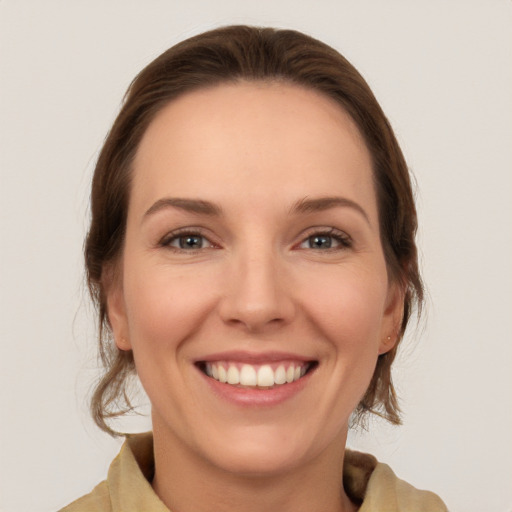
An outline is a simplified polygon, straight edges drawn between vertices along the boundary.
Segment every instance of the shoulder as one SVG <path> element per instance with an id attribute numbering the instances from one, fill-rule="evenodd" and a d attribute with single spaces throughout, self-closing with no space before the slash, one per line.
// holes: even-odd
<path id="1" fill-rule="evenodd" d="M 348 475 L 351 479 L 350 485 L 357 492 L 361 505 L 359 512 L 447 512 L 447 508 L 439 496 L 432 492 L 418 489 L 397 477 L 387 464 L 379 463 L 373 456 L 359 452 L 347 451 L 346 458 L 344 481 Z"/>
<path id="2" fill-rule="evenodd" d="M 433 492 L 418 489 L 397 477 L 387 464 L 378 463 L 368 483 L 367 494 L 370 507 L 373 502 L 385 504 L 394 507 L 389 509 L 381 508 L 383 512 L 387 510 L 425 512 L 447 512 L 447 508 L 441 499 Z M 367 510 L 362 508 L 361 512 Z M 369 511 L 374 509 L 368 508 Z"/>
<path id="3" fill-rule="evenodd" d="M 60 512 L 169 512 L 165 506 L 154 492 L 150 483 L 152 479 L 154 470 L 153 445 L 153 440 L 150 433 L 128 436 L 120 451 L 109 467 L 107 479 L 101 483 L 89 494 L 80 498 L 61 510 Z"/>
<path id="4" fill-rule="evenodd" d="M 63 508 L 58 512 L 111 512 L 112 510 L 110 497 L 107 482 L 103 481 L 94 488 L 92 492 L 80 498 Z"/>

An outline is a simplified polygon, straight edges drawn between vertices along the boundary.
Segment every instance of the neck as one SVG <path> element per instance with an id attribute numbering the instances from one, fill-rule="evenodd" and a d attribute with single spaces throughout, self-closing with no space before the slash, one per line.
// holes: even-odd
<path id="1" fill-rule="evenodd" d="M 177 441 L 175 437 L 166 430 L 154 425 L 155 474 L 153 487 L 157 495 L 172 512 L 208 512 L 212 510 L 220 510 L 224 512 L 233 512 L 243 510 L 247 512 L 310 512 L 314 511 L 331 512 L 354 512 L 356 508 L 344 491 L 342 480 L 343 462 L 346 436 L 336 442 L 335 446 L 331 445 L 315 458 L 302 466 L 269 474 L 242 474 L 217 467 Z"/>

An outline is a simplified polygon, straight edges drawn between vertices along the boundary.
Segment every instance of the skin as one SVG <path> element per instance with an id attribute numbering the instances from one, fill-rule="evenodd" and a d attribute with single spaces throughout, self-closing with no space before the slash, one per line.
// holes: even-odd
<path id="1" fill-rule="evenodd" d="M 107 287 L 108 314 L 119 349 L 133 351 L 138 374 L 151 401 L 155 444 L 155 491 L 170 509 L 181 512 L 213 510 L 312 510 L 333 511 L 356 510 L 342 488 L 342 466 L 349 419 L 371 380 L 378 355 L 392 349 L 402 312 L 403 294 L 389 279 L 380 239 L 376 197 L 373 183 L 370 155 L 354 122 L 338 105 L 318 93 L 287 84 L 241 83 L 220 86 L 187 94 L 168 104 L 148 127 L 135 157 L 124 249 L 115 280 Z M 239 405 L 214 393 L 196 363 L 216 353 L 235 350 L 264 357 L 269 351 L 283 351 L 317 362 L 299 392 L 275 406 Z M 168 198 L 208 201 L 223 213 L 214 214 L 184 209 Z M 298 210 L 304 201 L 335 197 L 344 201 L 331 204 L 317 202 Z M 185 237 L 193 235 L 196 248 L 187 246 Z"/>

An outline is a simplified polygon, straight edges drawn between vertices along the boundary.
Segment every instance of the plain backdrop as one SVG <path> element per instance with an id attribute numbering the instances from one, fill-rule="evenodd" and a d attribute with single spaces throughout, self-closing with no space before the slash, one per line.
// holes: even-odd
<path id="1" fill-rule="evenodd" d="M 88 491 L 104 477 L 121 441 L 111 439 L 94 427 L 87 413 L 87 396 L 98 371 L 94 319 L 83 284 L 82 243 L 88 220 L 88 189 L 97 153 L 131 79 L 143 66 L 178 40 L 219 25 L 243 23 L 300 29 L 330 44 L 343 53 L 365 76 L 391 121 L 417 181 L 422 266 L 429 293 L 428 315 L 422 328 L 410 334 L 394 371 L 405 416 L 401 429 L 373 421 L 368 432 L 351 433 L 350 445 L 373 453 L 413 485 L 440 493 L 452 512 L 512 512 L 512 488 L 512 2 L 503 0 L 250 0 L 73 0 L 0 0 L 0 316 L 0 511 L 31 512 L 55 510 Z M 149 429 L 148 420 L 138 419 L 128 428 Z"/>

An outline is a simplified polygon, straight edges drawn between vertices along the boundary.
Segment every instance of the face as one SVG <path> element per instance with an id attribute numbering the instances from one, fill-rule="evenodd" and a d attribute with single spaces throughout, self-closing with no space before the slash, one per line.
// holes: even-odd
<path id="1" fill-rule="evenodd" d="M 379 234 L 378 214 L 369 153 L 353 121 L 337 104 L 315 92 L 289 85 L 243 83 L 219 86 L 185 95 L 165 106 L 146 131 L 135 158 L 125 243 L 117 279 L 107 290 L 109 317 L 119 349 L 133 351 L 138 374 L 152 404 L 154 432 L 168 443 L 230 472 L 275 473 L 308 463 L 344 446 L 349 418 L 371 380 L 378 355 L 390 349 L 403 307 L 399 290 L 389 282 Z"/>

